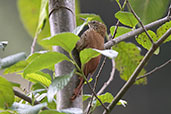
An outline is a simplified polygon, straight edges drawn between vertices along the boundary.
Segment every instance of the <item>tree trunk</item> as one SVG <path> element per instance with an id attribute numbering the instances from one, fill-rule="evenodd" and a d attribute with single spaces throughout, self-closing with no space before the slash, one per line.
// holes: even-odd
<path id="1" fill-rule="evenodd" d="M 51 34 L 52 36 L 59 33 L 64 32 L 72 32 L 76 26 L 75 15 L 75 0 L 49 0 L 49 13 L 51 13 L 49 18 Z M 81 95 L 73 101 L 69 100 L 72 96 L 75 88 L 78 82 L 79 81 L 77 76 L 73 76 L 67 86 L 63 87 L 65 88 L 61 90 L 57 93 L 57 110 L 69 108 L 83 108 L 83 103 L 79 101 L 82 101 L 82 95 Z M 55 65 L 55 70 L 56 76 L 60 76 L 62 75 L 69 74 L 74 68 L 73 64 L 69 63 L 71 62 L 64 61 Z M 53 50 L 64 54 L 68 56 L 68 53 L 61 48 L 57 46 L 55 46 L 54 45 Z"/>

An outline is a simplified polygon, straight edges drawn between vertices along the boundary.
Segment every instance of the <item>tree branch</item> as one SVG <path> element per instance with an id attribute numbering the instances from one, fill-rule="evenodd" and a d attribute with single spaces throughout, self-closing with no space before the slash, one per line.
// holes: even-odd
<path id="1" fill-rule="evenodd" d="M 106 61 L 106 57 L 104 57 L 104 59 L 101 65 L 97 75 L 96 76 L 96 77 L 93 89 L 95 91 L 98 81 L 100 74 L 103 68 Z M 92 104 L 94 99 L 94 95 L 93 93 L 90 99 L 90 101 L 86 109 L 87 110 L 87 114 L 89 114 L 90 110 L 91 112 Z"/>
<path id="2" fill-rule="evenodd" d="M 108 111 L 105 110 L 103 113 L 104 114 L 109 114 L 116 105 L 117 103 L 123 96 L 134 83 L 135 82 L 137 77 L 140 72 L 144 67 L 145 65 L 149 60 L 155 51 L 163 42 L 164 41 L 166 40 L 171 33 L 171 28 L 169 29 L 168 29 L 166 33 L 155 43 L 153 44 L 151 48 L 146 54 L 143 59 L 137 67 L 129 79 L 120 90 L 117 94 L 113 100 L 108 106 Z"/>
<path id="3" fill-rule="evenodd" d="M 64 32 L 71 32 L 75 29 L 76 25 L 75 12 L 75 0 L 49 0 L 49 19 L 51 35 L 53 36 L 59 33 Z M 71 98 L 73 95 L 74 90 L 76 87 L 79 80 L 77 76 L 73 76 L 68 84 L 61 90 L 57 93 L 57 109 L 59 110 L 67 108 L 83 108 L 82 97 L 82 95 L 81 95 L 74 100 L 72 102 Z M 59 76 L 70 73 L 75 68 L 73 64 L 69 62 L 65 61 L 64 61 L 55 65 L 55 72 L 56 76 Z M 58 46 L 54 46 L 52 51 L 56 51 L 64 54 L 68 57 L 68 53 L 64 50 Z"/>
<path id="4" fill-rule="evenodd" d="M 33 101 L 30 97 L 29 97 L 24 94 L 23 94 L 16 90 L 13 90 L 15 95 L 20 98 L 30 103 L 31 105 L 32 103 L 35 105 L 40 104 L 40 102 L 36 100 L 34 100 L 34 104 Z M 44 107 L 43 110 L 48 110 L 48 107 Z"/>
<path id="5" fill-rule="evenodd" d="M 115 71 L 115 62 L 112 58 L 112 70 L 109 78 L 107 82 L 105 83 L 104 84 L 100 90 L 98 91 L 97 95 L 99 95 L 103 93 L 103 92 L 106 88 L 111 82 L 113 79 Z"/>
<path id="6" fill-rule="evenodd" d="M 115 26 L 115 28 L 112 38 L 113 40 L 115 36 L 116 35 L 119 24 L 120 23 L 119 20 L 118 20 Z M 121 9 L 119 10 L 122 11 L 123 11 L 125 7 L 126 3 L 126 0 L 125 0 Z"/>
<path id="7" fill-rule="evenodd" d="M 137 29 L 136 29 L 127 33 L 117 37 L 113 39 L 108 41 L 108 42 L 105 43 L 104 48 L 107 49 L 124 40 L 137 35 L 145 31 L 143 29 L 142 27 Z M 156 26 L 158 26 L 170 20 L 171 20 L 171 16 L 167 16 L 163 18 L 153 22 L 144 26 L 145 29 L 147 30 L 152 28 Z"/>
<path id="8" fill-rule="evenodd" d="M 151 37 L 144 26 L 144 25 L 140 19 L 136 14 L 132 7 L 131 6 L 128 0 L 126 0 L 128 6 L 134 16 L 138 21 L 145 32 L 152 44 L 154 43 L 153 39 Z"/>
<path id="9" fill-rule="evenodd" d="M 158 70 L 159 70 L 164 67 L 170 63 L 171 63 L 171 58 L 170 60 L 161 65 L 157 67 L 151 71 L 142 76 L 137 77 L 136 80 L 139 80 L 148 76 L 152 74 Z"/>

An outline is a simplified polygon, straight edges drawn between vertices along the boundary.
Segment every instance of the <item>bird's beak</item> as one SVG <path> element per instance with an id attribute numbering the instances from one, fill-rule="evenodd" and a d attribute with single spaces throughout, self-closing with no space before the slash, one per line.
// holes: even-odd
<path id="1" fill-rule="evenodd" d="M 86 21 L 86 19 L 81 17 L 80 18 L 81 20 Z"/>

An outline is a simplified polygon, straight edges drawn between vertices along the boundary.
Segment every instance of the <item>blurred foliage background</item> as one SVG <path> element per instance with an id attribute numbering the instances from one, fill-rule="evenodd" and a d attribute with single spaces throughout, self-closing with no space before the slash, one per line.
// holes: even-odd
<path id="1" fill-rule="evenodd" d="M 117 107 L 112 113 L 123 114 L 150 114 L 154 113 L 156 114 L 167 113 L 171 112 L 170 110 L 171 98 L 170 100 L 171 93 L 170 89 L 171 85 L 170 81 L 171 79 L 170 75 L 171 73 L 170 71 L 171 65 L 166 66 L 166 67 L 155 73 L 148 78 L 148 84 L 144 86 L 138 85 L 140 86 L 133 86 L 123 98 L 128 101 L 128 106 L 125 108 L 121 107 Z M 17 0 L 0 0 L 0 41 L 8 41 L 9 43 L 5 50 L 5 51 L 0 50 L 0 58 L 20 52 L 26 52 L 27 56 L 30 52 L 30 48 L 33 40 L 26 30 L 21 21 L 17 7 Z M 80 11 L 84 13 L 94 13 L 100 15 L 103 20 L 109 29 L 110 26 L 115 25 L 117 20 L 115 19 L 114 15 L 119 9 L 119 7 L 115 1 L 116 0 L 80 0 Z M 160 14 L 160 17 L 166 15 L 168 7 L 169 0 L 163 0 L 162 5 L 160 0 L 142 0 L 138 3 L 141 6 L 134 5 L 132 6 L 139 9 L 137 13 L 140 17 L 144 17 L 145 12 Z M 147 66 L 146 65 L 146 70 L 149 71 L 154 68 L 158 66 L 171 58 L 171 53 L 168 53 L 171 48 L 171 42 L 166 43 L 166 44 L 161 46 L 161 50 L 158 56 L 154 55 Z M 116 73 L 115 79 L 112 84 L 107 88 L 106 92 L 110 91 L 114 96 L 124 83 L 124 81 L 120 79 L 118 71 Z M 110 73 L 110 67 L 111 65 L 108 59 L 106 64 L 101 76 L 98 87 L 101 87 L 104 82 L 108 79 L 106 72 Z M 28 86 L 28 82 L 27 82 L 18 76 L 12 74 L 10 75 L 4 75 L 9 80 L 15 81 L 21 83 L 22 83 L 24 89 Z M 154 21 L 155 15 L 154 17 L 148 14 L 146 18 L 150 18 L 150 21 Z M 35 50 L 41 50 L 41 46 L 37 45 Z M 149 8 L 145 8 L 148 3 L 153 5 Z M 141 15 L 141 9 L 143 8 L 147 9 Z M 160 9 L 155 7 L 158 5 L 164 6 Z M 91 92 L 86 88 L 85 88 L 85 93 Z M 3 70 L 0 70 L 0 75 L 3 75 Z M 138 2 L 138 0 L 132 0 L 133 3 Z M 101 108 L 98 108 L 97 112 L 101 112 Z M 134 38 L 128 41 L 135 42 Z M 142 53 L 143 54 L 147 51 L 143 50 Z M 149 23 L 149 21 L 145 21 L 145 23 Z M 166 13 L 162 14 L 162 11 Z M 27 4 L 24 5 L 28 7 Z M 112 87 L 112 92 L 111 90 Z"/>

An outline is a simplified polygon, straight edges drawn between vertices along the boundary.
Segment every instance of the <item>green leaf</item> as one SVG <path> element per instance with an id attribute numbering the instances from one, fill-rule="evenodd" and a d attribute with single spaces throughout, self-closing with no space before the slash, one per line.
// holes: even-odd
<path id="1" fill-rule="evenodd" d="M 24 70 L 24 69 L 28 64 L 28 62 L 26 61 L 20 61 L 15 64 L 5 69 L 4 74 L 6 74 L 18 72 Z"/>
<path id="2" fill-rule="evenodd" d="M 25 76 L 25 79 L 27 79 L 32 82 L 37 83 L 41 83 L 46 86 L 48 87 L 51 83 L 51 79 L 50 75 L 42 72 L 38 72 L 34 73 L 30 73 Z"/>
<path id="3" fill-rule="evenodd" d="M 33 83 L 35 84 L 32 84 L 31 90 L 34 91 L 41 89 L 46 89 L 45 86 L 41 85 L 43 84 L 37 83 Z"/>
<path id="4" fill-rule="evenodd" d="M 111 103 L 114 98 L 111 93 L 107 92 L 106 93 L 98 96 L 98 98 L 102 101 L 103 105 L 105 103 Z M 124 105 L 122 106 L 126 107 L 127 102 L 123 100 L 118 100 L 120 101 L 116 104 L 119 105 Z M 96 106 L 100 106 L 101 105 L 99 101 L 97 99 Z"/>
<path id="5" fill-rule="evenodd" d="M 88 48 L 83 50 L 80 52 L 80 60 L 82 65 L 83 65 L 89 61 L 91 59 L 98 56 L 99 55 L 101 54 L 91 48 Z"/>
<path id="6" fill-rule="evenodd" d="M 16 111 L 8 110 L 0 110 L 0 114 L 19 114 L 15 112 Z"/>
<path id="7" fill-rule="evenodd" d="M 170 27 L 171 29 L 171 21 L 169 22 L 167 22 L 157 29 L 157 34 L 158 38 L 162 38 L 161 37 Z M 163 42 L 165 43 L 171 41 L 171 35 Z"/>
<path id="8" fill-rule="evenodd" d="M 84 94 L 83 97 L 83 101 L 84 101 L 91 97 L 91 95 L 89 94 Z"/>
<path id="9" fill-rule="evenodd" d="M 47 106 L 47 103 L 38 104 L 33 106 L 30 105 L 17 103 L 15 102 L 14 104 L 13 102 L 12 109 L 17 111 L 18 113 L 23 114 L 37 114 L 42 108 Z"/>
<path id="10" fill-rule="evenodd" d="M 116 33 L 115 37 L 117 37 L 121 35 L 131 31 L 131 29 L 126 27 L 120 26 L 119 26 Z M 115 28 L 117 28 L 115 26 L 111 26 L 110 28 L 110 32 L 112 36 L 113 36 Z"/>
<path id="11" fill-rule="evenodd" d="M 77 26 L 81 25 L 84 21 L 79 18 L 85 18 L 83 19 L 89 18 L 103 23 L 103 22 L 99 15 L 94 14 L 90 13 L 92 14 L 86 13 L 80 13 L 82 14 L 78 14 L 76 17 Z"/>
<path id="12" fill-rule="evenodd" d="M 109 58 L 113 59 L 117 57 L 118 53 L 119 52 L 114 51 L 116 50 L 108 49 L 104 50 L 92 49 L 94 50 Z"/>
<path id="13" fill-rule="evenodd" d="M 46 52 L 48 53 L 44 53 L 37 57 L 28 65 L 27 66 L 24 70 L 24 76 L 29 73 L 31 73 L 47 68 L 53 66 L 51 65 L 55 65 L 55 64 L 64 60 L 68 60 L 69 62 L 69 58 L 64 55 L 64 54 L 56 52 Z"/>
<path id="14" fill-rule="evenodd" d="M 65 33 L 61 33 L 56 35 L 42 40 L 41 43 L 41 44 L 51 46 L 55 46 L 53 45 L 59 46 L 66 50 L 67 52 L 71 52 L 75 46 L 77 42 L 80 38 L 76 35 L 72 33 L 67 32 Z"/>
<path id="15" fill-rule="evenodd" d="M 127 81 L 138 65 L 143 57 L 143 56 L 140 55 L 140 49 L 134 44 L 130 43 L 120 42 L 120 43 L 112 47 L 112 49 L 116 50 L 119 53 L 115 60 L 116 64 L 116 69 L 120 72 L 120 76 L 123 80 Z M 137 84 L 146 84 L 146 78 L 144 78 L 135 82 Z M 144 68 L 140 73 L 139 75 L 144 75 L 145 71 Z"/>
<path id="16" fill-rule="evenodd" d="M 0 108 L 4 109 L 9 107 L 13 104 L 14 100 L 14 94 L 11 83 L 9 82 L 4 78 L 0 76 Z"/>
<path id="17" fill-rule="evenodd" d="M 43 53 L 41 50 L 40 52 L 36 52 L 28 56 L 27 60 L 26 61 L 30 63 L 31 62 L 36 58 L 42 54 L 45 53 L 47 53 L 47 51 L 43 51 Z"/>
<path id="18" fill-rule="evenodd" d="M 103 105 L 105 103 L 111 103 L 114 97 L 113 98 L 112 94 L 107 92 L 107 93 L 100 95 L 97 97 L 102 101 Z M 96 106 L 100 106 L 101 105 L 99 101 L 97 99 Z"/>
<path id="19" fill-rule="evenodd" d="M 41 4 L 41 0 L 18 0 L 18 3 L 17 3 L 19 11 L 20 17 L 24 26 L 29 34 L 33 37 L 34 37 L 35 33 L 36 32 L 39 21 L 40 8 Z M 41 32 L 38 36 L 38 40 L 37 38 L 38 44 L 40 40 L 49 36 L 50 36 L 50 30 L 49 21 L 47 17 L 46 19 L 46 23 L 43 30 Z M 47 46 L 43 45 L 42 45 L 43 47 L 48 48 Z"/>
<path id="20" fill-rule="evenodd" d="M 124 11 L 118 11 L 115 15 L 116 18 L 123 24 L 134 28 L 136 25 L 137 23 L 138 25 L 138 21 L 137 20 L 132 13 Z"/>
<path id="21" fill-rule="evenodd" d="M 145 32 L 144 32 L 139 35 L 138 36 L 136 39 L 136 41 L 140 44 L 145 48 L 148 50 L 152 47 L 152 45 L 151 41 L 150 41 L 148 36 L 147 36 Z M 158 38 L 154 32 L 150 30 L 147 31 L 149 35 L 150 35 L 154 42 L 155 42 L 159 39 Z M 157 55 L 158 53 L 159 55 L 159 48 L 153 53 Z"/>
<path id="22" fill-rule="evenodd" d="M 20 87 L 20 84 L 18 83 L 9 81 L 13 87 Z"/>
<path id="23" fill-rule="evenodd" d="M 43 111 L 37 114 L 65 114 L 67 113 L 63 113 L 53 110 L 47 110 Z"/>
<path id="24" fill-rule="evenodd" d="M 136 13 L 141 19 L 144 24 L 147 24 L 158 19 L 163 17 L 165 15 L 169 5 L 169 1 L 171 0 L 129 0 L 130 3 Z"/>
<path id="25" fill-rule="evenodd" d="M 48 16 L 47 12 L 49 11 L 46 11 L 47 7 L 46 9 L 48 2 L 48 0 L 41 0 L 41 5 L 40 9 L 39 18 L 38 24 L 36 32 L 38 33 L 42 28 L 43 30 L 43 28 L 45 25 L 46 19 Z"/>
<path id="26" fill-rule="evenodd" d="M 23 52 L 18 53 L 13 55 L 11 55 L 0 60 L 0 68 L 5 68 L 10 66 L 18 62 L 19 61 L 24 60 L 26 58 L 26 54 Z"/>
<path id="27" fill-rule="evenodd" d="M 0 48 L 2 48 L 4 50 L 8 43 L 8 41 L 0 41 Z"/>
<path id="28" fill-rule="evenodd" d="M 52 82 L 48 89 L 47 95 L 48 99 L 48 102 L 52 102 L 53 99 L 55 94 L 60 90 L 64 88 L 68 83 L 73 75 L 74 72 L 70 72 L 72 73 L 65 75 L 56 77 Z"/>

